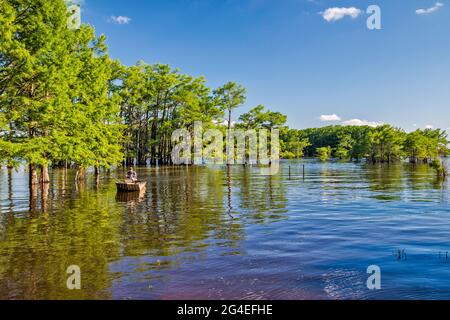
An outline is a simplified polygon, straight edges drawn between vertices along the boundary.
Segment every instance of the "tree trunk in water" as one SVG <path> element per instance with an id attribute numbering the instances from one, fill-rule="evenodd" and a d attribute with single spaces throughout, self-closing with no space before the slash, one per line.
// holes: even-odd
<path id="1" fill-rule="evenodd" d="M 10 205 L 9 209 L 10 209 L 11 213 L 13 210 L 13 193 L 12 176 L 12 168 L 8 168 L 8 198 Z"/>
<path id="2" fill-rule="evenodd" d="M 147 164 L 147 160 L 146 156 L 144 152 L 141 152 L 138 160 L 138 165 L 141 166 L 146 166 Z"/>
<path id="3" fill-rule="evenodd" d="M 132 157 L 127 157 L 126 162 L 126 167 L 129 167 L 134 165 L 134 162 Z"/>
<path id="4" fill-rule="evenodd" d="M 151 128 L 151 134 L 150 139 L 152 142 L 150 158 L 151 159 L 150 162 L 151 166 L 156 166 L 157 162 L 157 149 L 155 143 L 154 143 L 157 139 L 158 128 L 157 123 L 158 115 L 158 111 L 155 111 L 153 115 L 153 120 L 154 118 Z"/>
<path id="5" fill-rule="evenodd" d="M 85 179 L 85 169 L 83 168 L 78 168 L 78 170 L 77 170 L 75 178 L 76 182 L 83 182 Z"/>
<path id="6" fill-rule="evenodd" d="M 48 165 L 43 165 L 41 171 L 41 183 L 44 184 L 50 183 L 50 181 Z"/>
<path id="7" fill-rule="evenodd" d="M 29 179 L 30 199 L 30 212 L 34 213 L 35 212 L 37 208 L 38 184 L 38 179 L 36 167 L 37 166 L 29 164 Z"/>
<path id="8" fill-rule="evenodd" d="M 49 189 L 50 187 L 48 183 L 46 183 L 42 185 L 41 203 L 41 208 L 42 212 L 46 213 L 48 210 L 48 201 Z"/>
<path id="9" fill-rule="evenodd" d="M 65 165 L 64 169 L 63 167 L 62 180 L 61 187 L 62 191 L 62 195 L 65 196 L 66 194 L 66 190 L 67 174 L 67 165 Z"/>
<path id="10" fill-rule="evenodd" d="M 30 164 L 29 167 L 29 177 L 30 187 L 38 184 L 38 179 L 36 166 Z"/>
<path id="11" fill-rule="evenodd" d="M 98 186 L 100 181 L 100 179 L 99 168 L 97 167 L 95 167 L 95 176 L 96 186 Z"/>
<path id="12" fill-rule="evenodd" d="M 32 212 L 33 213 L 37 211 L 38 198 L 38 189 L 36 184 L 32 184 L 31 186 L 30 184 L 30 212 Z"/>

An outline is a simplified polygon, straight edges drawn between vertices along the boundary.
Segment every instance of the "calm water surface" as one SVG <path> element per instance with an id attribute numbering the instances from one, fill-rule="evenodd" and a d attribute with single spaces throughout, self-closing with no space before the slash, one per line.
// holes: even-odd
<path id="1" fill-rule="evenodd" d="M 149 182 L 144 194 L 116 194 L 115 181 L 123 176 L 123 170 L 102 175 L 98 185 L 90 176 L 84 185 L 74 185 L 72 171 L 52 170 L 52 184 L 33 198 L 29 196 L 27 172 L 0 170 L 0 299 L 290 299 L 450 299 L 450 198 L 449 183 L 438 180 L 432 170 L 425 166 L 415 168 L 405 165 L 378 167 L 336 162 L 322 164 L 315 161 L 305 160 L 301 162 L 284 162 L 279 175 L 269 177 L 260 175 L 258 168 L 173 168 L 139 169 L 140 178 Z M 366 286 L 367 267 L 374 264 L 382 268 L 382 291 L 369 291 Z M 82 273 L 82 291 L 68 291 L 66 268 L 71 265 L 80 265 Z M 302 164 L 306 164 L 306 175 L 302 177 Z"/>

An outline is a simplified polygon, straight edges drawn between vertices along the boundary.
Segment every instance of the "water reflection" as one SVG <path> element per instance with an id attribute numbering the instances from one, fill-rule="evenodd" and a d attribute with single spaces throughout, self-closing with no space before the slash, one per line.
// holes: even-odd
<path id="1" fill-rule="evenodd" d="M 129 205 L 133 205 L 139 202 L 145 201 L 145 197 L 146 189 L 144 190 L 132 192 L 118 192 L 116 196 L 116 200 L 119 202 L 123 202 L 129 204 Z"/>
<path id="2" fill-rule="evenodd" d="M 177 298 L 332 298 L 361 297 L 364 273 L 353 269 L 364 265 L 368 252 L 382 261 L 389 261 L 395 248 L 406 247 L 410 250 L 444 250 L 450 247 L 450 228 L 440 224 L 448 203 L 448 182 L 437 179 L 429 167 L 392 166 L 388 168 L 347 163 L 319 163 L 315 161 L 292 162 L 282 164 L 280 174 L 273 176 L 262 176 L 258 168 L 240 166 L 224 168 L 190 167 L 139 168 L 139 176 L 148 183 L 146 192 L 118 194 L 114 183 L 124 175 L 123 170 L 102 173 L 98 180 L 91 174 L 83 184 L 74 184 L 74 173 L 70 170 L 52 170 L 52 182 L 47 187 L 29 191 L 26 170 L 0 170 L 0 299 L 84 299 L 135 298 L 154 299 Z M 67 266 L 79 265 L 82 271 L 82 291 L 71 291 L 66 288 Z M 419 222 L 405 219 L 400 208 L 409 214 L 422 215 Z M 377 227 L 381 235 L 371 233 L 371 226 Z M 406 225 L 416 232 L 402 233 Z M 430 217 L 423 216 L 427 202 Z M 349 273 L 355 281 L 341 278 Z M 305 177 L 302 171 L 302 164 L 306 164 Z M 437 272 L 434 277 L 440 278 L 444 275 Z"/>

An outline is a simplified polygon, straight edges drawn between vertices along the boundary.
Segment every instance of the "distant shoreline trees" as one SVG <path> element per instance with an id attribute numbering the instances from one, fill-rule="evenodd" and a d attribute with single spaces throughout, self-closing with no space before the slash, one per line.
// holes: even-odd
<path id="1" fill-rule="evenodd" d="M 304 152 L 305 156 L 313 157 L 318 154 L 325 155 L 326 153 L 324 148 L 330 148 L 331 152 L 331 157 L 343 160 L 351 160 L 358 161 L 364 159 L 374 164 L 381 163 L 393 163 L 408 159 L 413 164 L 429 164 L 435 159 L 449 154 L 447 135 L 446 131 L 438 129 L 427 129 L 423 130 L 419 129 L 411 133 L 407 133 L 403 130 L 389 125 L 384 125 L 376 127 L 362 126 L 341 126 L 337 125 L 318 128 L 313 128 L 294 131 L 297 136 L 300 136 L 308 142 Z"/>

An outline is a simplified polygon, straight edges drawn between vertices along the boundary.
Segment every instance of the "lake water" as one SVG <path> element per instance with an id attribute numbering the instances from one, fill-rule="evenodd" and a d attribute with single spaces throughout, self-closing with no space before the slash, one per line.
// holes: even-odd
<path id="1" fill-rule="evenodd" d="M 74 185 L 72 171 L 53 170 L 51 186 L 34 197 L 30 197 L 27 174 L 23 171 L 0 170 L 0 299 L 420 299 L 450 299 L 450 182 L 437 179 L 435 173 L 425 165 L 413 168 L 406 164 L 381 167 L 339 162 L 321 163 L 314 160 L 283 162 L 279 175 L 262 176 L 257 168 L 234 167 L 230 169 L 198 167 L 139 169 L 139 177 L 149 182 L 144 194 L 117 194 L 114 182 L 124 174 L 120 170 L 102 175 L 98 185 L 91 174 L 84 185 Z M 66 288 L 67 268 L 70 264 L 81 267 L 82 290 L 71 291 Z M 367 268 L 370 264 L 381 267 L 381 290 L 372 291 L 367 288 Z M 304 179 L 302 172 L 303 163 L 306 169 Z"/>

